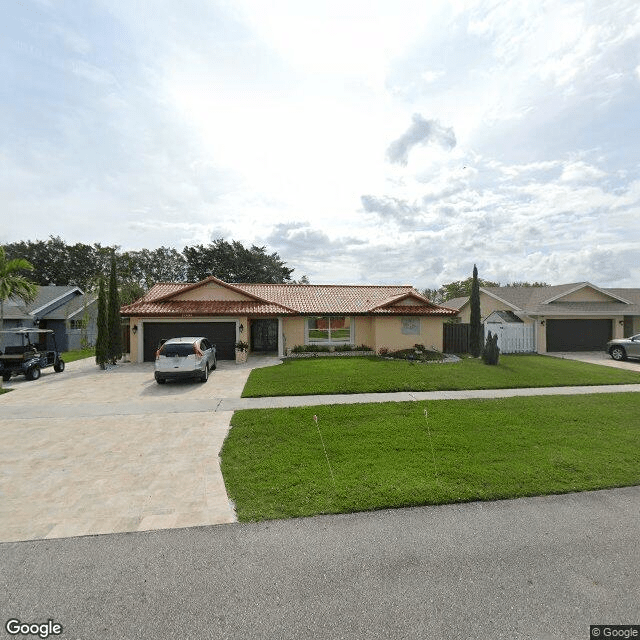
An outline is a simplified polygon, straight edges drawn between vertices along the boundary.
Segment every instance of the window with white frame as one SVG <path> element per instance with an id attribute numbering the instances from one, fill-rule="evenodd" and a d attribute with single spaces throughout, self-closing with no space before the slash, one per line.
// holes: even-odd
<path id="1" fill-rule="evenodd" d="M 305 329 L 305 342 L 308 344 L 348 344 L 353 342 L 353 326 L 352 319 L 347 316 L 315 316 L 306 318 Z"/>

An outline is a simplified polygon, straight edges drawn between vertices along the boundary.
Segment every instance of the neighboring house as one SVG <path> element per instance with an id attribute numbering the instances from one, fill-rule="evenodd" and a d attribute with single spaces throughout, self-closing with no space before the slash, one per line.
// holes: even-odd
<path id="1" fill-rule="evenodd" d="M 121 309 L 121 314 L 130 320 L 130 356 L 132 362 L 152 361 L 160 340 L 178 336 L 205 336 L 217 344 L 219 359 L 235 359 L 235 341 L 247 341 L 252 352 L 276 352 L 281 356 L 297 345 L 319 344 L 331 346 L 365 344 L 376 350 L 382 347 L 393 349 L 407 348 L 417 344 L 442 349 L 443 322 L 456 315 L 456 311 L 432 303 L 410 286 L 266 284 L 228 284 L 212 276 L 196 284 L 174 283 L 158 283 L 142 298 Z"/>
<path id="2" fill-rule="evenodd" d="M 28 304 L 15 298 L 4 302 L 4 330 L 19 327 L 49 329 L 54 331 L 57 346 L 60 351 L 68 351 L 82 348 L 83 343 L 94 344 L 97 331 L 97 298 L 93 296 L 86 296 L 78 286 L 40 286 L 35 300 Z M 20 343 L 20 338 L 5 334 L 3 342 L 5 346 Z M 52 344 L 45 345 L 50 348 Z M 46 333 L 42 337 L 46 339 Z"/>
<path id="3" fill-rule="evenodd" d="M 480 287 L 481 318 L 483 322 L 500 319 L 501 315 L 494 312 L 509 312 L 528 324 L 534 324 L 535 351 L 539 353 L 566 351 L 587 351 L 604 349 L 607 340 L 640 333 L 640 289 L 601 288 L 588 282 L 582 282 L 545 287 Z M 458 309 L 461 322 L 468 323 L 470 316 L 469 298 L 459 298 L 444 303 L 448 306 Z"/>

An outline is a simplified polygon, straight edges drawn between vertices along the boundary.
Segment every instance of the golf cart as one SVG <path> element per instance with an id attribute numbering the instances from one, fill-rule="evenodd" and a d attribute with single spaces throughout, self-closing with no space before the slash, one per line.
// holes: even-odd
<path id="1" fill-rule="evenodd" d="M 57 348 L 53 330 L 30 328 L 18 328 L 3 331 L 0 333 L 21 336 L 22 346 L 5 346 L 4 352 L 0 351 L 0 371 L 3 381 L 7 381 L 14 375 L 25 375 L 26 380 L 37 380 L 40 376 L 42 367 L 53 367 L 56 372 L 64 372 L 65 365 Z M 43 349 L 40 344 L 34 344 L 30 341 L 32 336 L 39 336 L 50 333 L 53 340 L 53 350 Z"/>

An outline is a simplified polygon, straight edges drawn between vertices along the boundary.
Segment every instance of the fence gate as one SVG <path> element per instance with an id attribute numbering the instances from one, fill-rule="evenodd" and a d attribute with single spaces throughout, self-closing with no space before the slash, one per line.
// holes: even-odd
<path id="1" fill-rule="evenodd" d="M 528 353 L 535 352 L 535 327 L 534 323 L 515 324 L 497 323 L 485 324 L 484 334 L 486 342 L 487 333 L 491 331 L 493 335 L 497 334 L 498 338 L 497 343 L 501 353 L 507 354 L 512 353 Z"/>

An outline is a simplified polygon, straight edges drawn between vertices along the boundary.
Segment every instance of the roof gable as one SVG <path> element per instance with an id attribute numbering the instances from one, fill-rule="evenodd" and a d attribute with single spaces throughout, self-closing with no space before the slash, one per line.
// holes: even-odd
<path id="1" fill-rule="evenodd" d="M 545 300 L 542 304 L 550 304 L 564 302 L 592 302 L 619 303 L 630 304 L 630 302 L 617 295 L 604 290 L 590 283 L 586 282 L 571 287 L 568 291 L 559 293 Z"/>
<path id="2" fill-rule="evenodd" d="M 28 311 L 32 316 L 43 317 L 50 313 L 55 309 L 77 296 L 83 296 L 82 290 L 76 286 L 58 286 L 51 285 L 47 286 L 39 286 L 35 300 L 27 306 Z"/>

